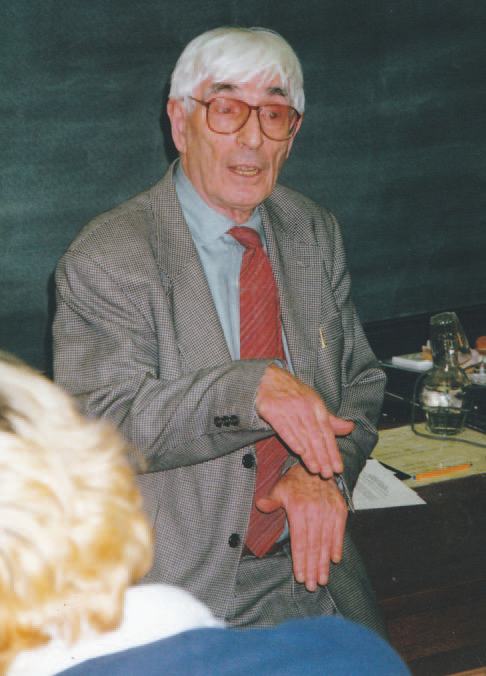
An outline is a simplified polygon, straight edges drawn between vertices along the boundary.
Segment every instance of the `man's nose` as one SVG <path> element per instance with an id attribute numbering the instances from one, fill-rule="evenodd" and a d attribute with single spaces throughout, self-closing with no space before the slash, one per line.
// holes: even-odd
<path id="1" fill-rule="evenodd" d="M 253 148 L 257 148 L 261 146 L 263 142 L 263 135 L 258 117 L 257 110 L 251 110 L 250 115 L 244 126 L 238 131 L 238 141 L 247 146 Z"/>

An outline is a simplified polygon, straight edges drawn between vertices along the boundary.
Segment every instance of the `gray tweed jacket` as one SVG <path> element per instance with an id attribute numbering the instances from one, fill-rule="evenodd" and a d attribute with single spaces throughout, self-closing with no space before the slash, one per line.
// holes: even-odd
<path id="1" fill-rule="evenodd" d="M 58 307 L 54 325 L 55 380 L 76 397 L 86 415 L 109 417 L 146 460 L 145 473 L 138 479 L 156 534 L 155 564 L 146 579 L 180 585 L 192 591 L 222 617 L 234 588 L 241 548 L 244 544 L 254 488 L 255 468 L 246 468 L 241 461 L 253 442 L 273 432 L 256 414 L 254 403 L 258 383 L 271 360 L 231 360 L 203 270 L 176 197 L 171 168 L 158 184 L 86 225 L 58 264 L 57 277 Z M 350 492 L 377 439 L 375 427 L 383 396 L 384 378 L 367 343 L 350 298 L 350 282 L 338 226 L 331 215 L 311 200 L 279 185 L 260 207 L 269 256 L 280 293 L 282 319 L 295 376 L 317 390 L 330 411 L 357 424 L 352 434 L 339 442 L 345 465 L 343 479 Z M 361 560 L 347 534 L 343 562 L 332 567 L 328 588 L 337 607 L 345 615 L 373 626 Z M 288 466 L 297 460 L 289 455 Z"/>

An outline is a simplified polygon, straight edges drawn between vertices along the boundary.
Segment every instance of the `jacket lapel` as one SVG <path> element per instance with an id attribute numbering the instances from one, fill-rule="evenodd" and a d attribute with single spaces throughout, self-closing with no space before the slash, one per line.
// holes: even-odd
<path id="1" fill-rule="evenodd" d="M 188 365 L 190 370 L 213 367 L 231 360 L 224 335 L 203 268 L 184 218 L 176 195 L 171 168 L 162 181 L 155 199 L 154 212 L 157 223 L 157 259 L 163 275 L 169 278 L 169 300 L 172 305 L 172 314 L 177 344 Z"/>
<path id="2" fill-rule="evenodd" d="M 279 290 L 282 322 L 295 375 L 309 386 L 313 386 L 318 352 L 320 308 L 320 291 L 322 287 L 322 268 L 317 246 L 299 241 L 297 237 L 290 237 L 288 233 L 294 225 L 284 222 L 264 204 L 261 208 L 263 226 L 268 253 Z"/>

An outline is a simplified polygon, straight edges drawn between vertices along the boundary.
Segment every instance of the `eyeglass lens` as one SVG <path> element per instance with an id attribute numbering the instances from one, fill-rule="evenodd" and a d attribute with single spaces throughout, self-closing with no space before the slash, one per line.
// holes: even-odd
<path id="1" fill-rule="evenodd" d="M 250 116 L 252 108 L 245 102 L 236 99 L 222 98 L 215 98 L 209 102 L 207 118 L 209 127 L 217 133 L 230 134 L 235 132 L 242 128 Z M 292 136 L 298 117 L 298 113 L 294 108 L 281 104 L 269 104 L 258 108 L 258 116 L 262 131 L 265 135 L 274 140 L 284 140 Z"/>

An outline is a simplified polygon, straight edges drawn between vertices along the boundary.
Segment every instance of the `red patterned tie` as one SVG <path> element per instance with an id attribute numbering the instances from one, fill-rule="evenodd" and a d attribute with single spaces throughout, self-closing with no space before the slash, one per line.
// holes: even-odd
<path id="1" fill-rule="evenodd" d="M 240 273 L 240 359 L 261 358 L 285 358 L 283 346 L 278 292 L 270 262 L 263 248 L 259 234 L 251 228 L 244 226 L 235 226 L 228 231 L 245 248 Z M 255 443 L 257 451 L 257 468 L 256 485 L 246 542 L 247 547 L 258 557 L 263 557 L 281 534 L 285 524 L 285 513 L 282 508 L 270 514 L 264 514 L 256 509 L 255 503 L 258 498 L 266 496 L 278 480 L 283 465 L 288 455 L 286 448 L 276 436 Z"/>

